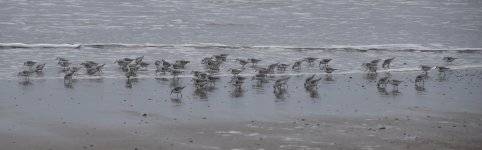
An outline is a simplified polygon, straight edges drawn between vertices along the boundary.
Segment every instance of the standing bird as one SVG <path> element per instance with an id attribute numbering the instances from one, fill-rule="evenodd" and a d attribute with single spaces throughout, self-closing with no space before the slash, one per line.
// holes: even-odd
<path id="1" fill-rule="evenodd" d="M 334 70 L 339 70 L 334 68 L 328 67 L 323 67 L 322 70 L 326 73 L 328 74 L 326 75 L 332 75 L 332 72 L 336 71 Z"/>
<path id="2" fill-rule="evenodd" d="M 419 74 L 421 75 L 417 75 L 415 79 L 415 85 L 417 86 L 421 86 L 418 84 L 422 83 L 422 87 L 424 84 L 424 80 L 426 76 L 423 74 Z"/>
<path id="3" fill-rule="evenodd" d="M 18 73 L 17 76 L 23 76 L 24 77 L 26 82 L 29 82 L 29 76 L 33 73 L 30 71 L 22 71 Z"/>
<path id="4" fill-rule="evenodd" d="M 329 59 L 324 59 L 320 60 L 319 65 L 320 68 L 322 64 L 324 66 L 327 67 L 328 67 L 328 64 L 332 59 L 327 58 Z"/>
<path id="5" fill-rule="evenodd" d="M 309 63 L 310 67 L 312 65 L 314 61 L 318 59 L 319 58 L 310 57 L 308 57 L 304 59 L 305 61 Z"/>
<path id="6" fill-rule="evenodd" d="M 313 79 L 307 82 L 305 82 L 305 88 L 308 89 L 313 89 L 314 86 L 317 90 L 318 86 L 317 87 L 318 83 L 322 78 L 321 77 L 317 79 Z"/>
<path id="7" fill-rule="evenodd" d="M 377 88 L 385 88 L 388 82 L 389 77 L 383 77 L 379 79 L 377 83 Z M 380 86 L 383 85 L 383 87 Z"/>
<path id="8" fill-rule="evenodd" d="M 73 72 L 69 72 L 65 74 L 64 79 L 64 84 L 70 84 L 68 85 L 72 84 L 72 78 L 74 74 Z"/>
<path id="9" fill-rule="evenodd" d="M 453 61 L 459 58 L 449 57 L 443 57 L 442 59 L 449 64 L 452 64 Z"/>
<path id="10" fill-rule="evenodd" d="M 32 67 L 38 62 L 30 61 L 31 60 L 24 62 L 24 66 L 30 67 L 29 68 L 29 70 L 32 70 Z"/>
<path id="11" fill-rule="evenodd" d="M 232 76 L 238 76 L 240 72 L 241 73 L 245 68 L 237 69 L 233 69 L 229 68 L 228 71 L 232 71 L 230 72 L 234 75 Z"/>
<path id="12" fill-rule="evenodd" d="M 46 63 L 41 63 L 43 64 L 38 64 L 38 65 L 34 67 L 36 68 L 32 71 L 39 73 L 42 72 L 43 68 L 44 68 Z"/>
<path id="13" fill-rule="evenodd" d="M 446 74 L 445 72 L 450 69 L 450 68 L 442 66 L 436 66 L 435 68 L 439 73 L 443 73 L 444 78 Z"/>
<path id="14" fill-rule="evenodd" d="M 237 59 L 234 61 L 239 62 L 240 66 L 241 64 L 243 68 L 245 65 L 249 63 L 247 60 L 237 58 Z"/>
<path id="15" fill-rule="evenodd" d="M 390 68 L 391 61 L 392 62 L 395 58 L 396 57 L 391 57 L 393 58 L 385 59 L 382 64 L 382 68 Z"/>
<path id="16" fill-rule="evenodd" d="M 394 90 L 398 91 L 398 87 L 401 82 L 402 82 L 404 81 L 397 80 L 391 79 L 393 80 L 388 80 L 388 84 L 389 82 L 393 87 Z"/>
<path id="17" fill-rule="evenodd" d="M 425 65 L 420 65 L 419 67 L 425 74 L 427 77 L 428 72 L 432 67 Z"/>
<path id="18" fill-rule="evenodd" d="M 249 58 L 251 59 L 247 59 L 247 61 L 253 64 L 253 67 L 257 65 L 257 63 L 261 61 L 261 60 L 253 58 Z"/>
<path id="19" fill-rule="evenodd" d="M 135 73 L 131 71 L 130 71 L 126 73 L 125 74 L 126 78 L 128 79 L 127 82 L 128 83 L 130 83 L 130 78 L 135 77 Z"/>
<path id="20" fill-rule="evenodd" d="M 182 99 L 182 90 L 187 86 L 182 87 L 176 86 L 178 87 L 174 87 L 171 91 L 170 95 L 173 95 L 171 94 L 176 93 L 176 94 L 178 98 L 180 93 Z"/>
<path id="21" fill-rule="evenodd" d="M 286 68 L 290 66 L 289 64 L 279 64 L 277 67 L 278 71 L 283 70 L 281 71 L 286 71 Z"/>
<path id="22" fill-rule="evenodd" d="M 300 68 L 301 70 L 301 63 L 305 60 L 299 60 L 301 61 L 296 61 L 292 66 L 293 71 L 295 68 L 299 70 Z"/>
<path id="23" fill-rule="evenodd" d="M 316 74 L 313 74 L 313 75 L 305 79 L 304 87 L 306 88 L 308 82 L 309 82 L 314 79 L 314 78 Z"/>

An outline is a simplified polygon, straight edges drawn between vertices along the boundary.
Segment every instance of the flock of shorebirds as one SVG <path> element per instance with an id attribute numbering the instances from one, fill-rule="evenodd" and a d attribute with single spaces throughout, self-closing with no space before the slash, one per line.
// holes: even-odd
<path id="1" fill-rule="evenodd" d="M 256 70 L 256 74 L 250 80 L 256 80 L 258 85 L 262 86 L 263 83 L 268 83 L 268 74 L 273 74 L 275 70 L 283 72 L 288 68 L 295 70 L 300 70 L 304 61 L 311 66 L 319 59 L 318 67 L 325 73 L 327 77 L 331 77 L 332 72 L 338 70 L 329 66 L 331 59 L 327 58 L 323 59 L 312 57 L 308 57 L 290 64 L 278 63 L 271 64 L 266 67 L 257 67 L 257 63 L 263 60 L 253 58 L 247 59 L 238 58 L 234 61 L 240 64 L 241 68 L 229 68 L 227 71 L 233 75 L 228 83 L 232 84 L 237 90 L 241 90 L 243 84 L 247 77 L 239 75 L 246 69 L 246 65 L 251 64 Z M 201 62 L 205 67 L 206 71 L 191 71 L 193 78 L 190 82 L 183 86 L 176 86 L 171 89 L 171 95 L 175 94 L 182 97 L 182 91 L 186 86 L 192 82 L 196 89 L 201 90 L 207 90 L 208 87 L 213 87 L 215 82 L 220 77 L 215 75 L 220 72 L 220 66 L 227 60 L 228 54 L 220 54 L 203 58 Z M 73 77 L 84 67 L 87 75 L 96 75 L 101 76 L 105 64 L 100 64 L 93 61 L 85 61 L 78 65 L 73 65 L 67 58 L 57 57 L 57 65 L 61 67 L 61 71 L 64 72 L 64 83 L 71 86 Z M 144 55 L 133 59 L 129 58 L 123 58 L 119 59 L 114 62 L 119 66 L 119 70 L 123 71 L 127 80 L 127 84 L 131 84 L 131 79 L 136 77 L 138 71 L 146 71 L 150 64 L 143 61 Z M 173 80 L 179 80 L 179 75 L 183 74 L 185 66 L 191 61 L 182 60 L 178 60 L 171 62 L 162 59 L 154 61 L 156 78 L 163 75 L 170 74 Z M 25 78 L 25 82 L 29 82 L 29 76 L 34 73 L 42 73 L 46 63 L 41 63 L 29 60 L 24 63 L 24 71 L 19 72 L 18 75 Z M 382 77 L 378 79 L 377 88 L 385 88 L 387 84 L 391 84 L 394 90 L 398 90 L 398 85 L 403 82 L 389 77 Z M 420 65 L 419 67 L 423 73 L 415 77 L 415 86 L 424 86 L 424 79 L 428 78 L 428 73 L 433 67 L 424 65 Z M 379 63 L 382 59 L 377 59 L 361 65 L 362 69 L 369 74 L 376 74 L 378 69 Z M 282 76 L 275 80 L 273 84 L 274 92 L 280 91 L 288 87 L 287 83 L 291 76 Z M 315 74 L 305 79 L 304 86 L 307 90 L 313 90 L 318 88 L 318 84 L 322 77 L 315 78 Z M 395 57 L 392 58 L 384 59 L 381 68 L 389 68 Z M 445 72 L 450 68 L 442 66 L 435 66 L 434 68 L 439 72 L 439 75 L 445 76 Z M 450 64 L 458 58 L 450 57 L 443 57 L 442 60 Z"/>

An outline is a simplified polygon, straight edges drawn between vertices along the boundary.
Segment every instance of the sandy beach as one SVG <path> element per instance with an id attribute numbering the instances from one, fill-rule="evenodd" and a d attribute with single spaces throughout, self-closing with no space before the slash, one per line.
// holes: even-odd
<path id="1" fill-rule="evenodd" d="M 482 68 L 471 69 L 451 70 L 446 77 L 440 77 L 436 72 L 431 72 L 423 88 L 416 88 L 410 80 L 421 72 L 391 72 L 391 77 L 405 80 L 395 92 L 390 85 L 384 91 L 376 88 L 376 81 L 363 74 L 335 74 L 330 78 L 321 74 L 323 80 L 317 90 L 308 91 L 303 88 L 304 79 L 309 75 L 293 75 L 285 91 L 273 93 L 272 80 L 260 87 L 255 81 L 245 83 L 240 91 L 235 90 L 228 82 L 231 77 L 224 77 L 205 93 L 199 92 L 191 85 L 184 90 L 182 99 L 170 94 L 170 86 L 189 83 L 191 78 L 182 78 L 174 83 L 170 78 L 162 79 L 147 78 L 135 80 L 130 87 L 126 87 L 126 79 L 78 79 L 70 86 L 64 86 L 62 79 L 38 79 L 26 84 L 21 80 L 1 80 L 0 95 L 0 132 L 2 149 L 124 149 L 128 150 L 157 149 L 475 149 L 481 149 L 482 118 L 481 83 Z M 384 76 L 385 72 L 378 75 Z"/>

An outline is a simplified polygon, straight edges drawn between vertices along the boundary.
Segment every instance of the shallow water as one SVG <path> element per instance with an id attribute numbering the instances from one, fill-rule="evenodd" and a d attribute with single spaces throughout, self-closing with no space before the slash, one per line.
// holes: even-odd
<path id="1" fill-rule="evenodd" d="M 39 48 L 35 47 L 27 48 L 8 48 L 0 49 L 0 79 L 17 79 L 17 72 L 28 68 L 23 66 L 23 62 L 30 60 L 36 61 L 40 63 L 47 63 L 44 71 L 41 77 L 33 76 L 33 79 L 38 78 L 48 79 L 51 78 L 62 78 L 64 73 L 60 72 L 60 68 L 55 60 L 56 57 L 63 57 L 69 59 L 74 65 L 78 65 L 82 62 L 88 60 L 106 64 L 102 78 L 125 78 L 124 73 L 119 69 L 117 64 L 113 63 L 115 60 L 127 57 L 133 58 L 141 56 L 145 56 L 144 61 L 150 64 L 147 71 L 141 71 L 139 78 L 155 78 L 155 70 L 154 61 L 164 59 L 171 62 L 178 60 L 186 60 L 191 61 L 183 71 L 182 76 L 188 77 L 192 77 L 191 72 L 192 70 L 202 71 L 206 70 L 204 65 L 200 63 L 202 58 L 223 53 L 229 54 L 226 62 L 222 64 L 221 71 L 216 75 L 223 76 L 231 75 L 226 71 L 230 68 L 239 68 L 242 66 L 234 61 L 237 58 L 245 59 L 250 58 L 262 59 L 256 67 L 265 67 L 276 62 L 291 64 L 306 57 L 327 58 L 331 58 L 330 66 L 339 70 L 335 71 L 334 74 L 359 73 L 363 72 L 360 65 L 375 59 L 385 59 L 395 57 L 390 69 L 380 69 L 380 72 L 399 71 L 419 71 L 418 66 L 422 64 L 432 66 L 447 66 L 453 69 L 462 69 L 467 68 L 482 67 L 482 51 L 478 50 L 435 50 L 393 49 L 389 50 L 381 49 L 351 48 L 335 48 L 311 49 L 279 47 L 236 47 L 187 45 L 181 46 L 151 47 L 123 47 L 104 45 L 104 47 L 98 48 L 89 47 L 73 48 Z M 289 68 L 285 71 L 279 71 L 274 73 L 275 75 L 318 74 L 323 73 L 318 66 L 319 60 L 312 65 L 304 62 L 301 70 L 293 70 Z M 250 76 L 254 75 L 256 68 L 248 64 L 246 70 L 241 74 Z M 452 64 L 448 64 L 441 59 L 446 56 L 459 58 Z M 87 76 L 84 69 L 79 72 L 79 78 L 98 78 L 98 76 Z"/>

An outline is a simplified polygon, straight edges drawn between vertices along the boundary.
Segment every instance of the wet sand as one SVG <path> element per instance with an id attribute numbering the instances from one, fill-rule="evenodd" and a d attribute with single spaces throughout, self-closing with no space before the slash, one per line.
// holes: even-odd
<path id="1" fill-rule="evenodd" d="M 17 80 L 1 80 L 0 95 L 0 144 L 3 149 L 124 149 L 128 150 L 161 149 L 482 149 L 482 103 L 481 99 L 482 68 L 471 69 L 451 70 L 445 78 L 439 77 L 435 72 L 431 72 L 423 88 L 417 88 L 411 81 L 419 72 L 391 72 L 392 78 L 404 81 L 396 92 L 389 84 L 385 91 L 376 89 L 375 78 L 362 74 L 336 74 L 330 79 L 322 74 L 323 80 L 316 91 L 308 91 L 303 88 L 303 81 L 309 75 L 295 75 L 290 79 L 288 88 L 282 92 L 273 92 L 272 80 L 260 87 L 254 82 L 245 82 L 240 92 L 228 84 L 229 77 L 224 77 L 205 93 L 197 91 L 190 84 L 183 92 L 183 97 L 170 96 L 170 86 L 188 84 L 191 78 L 182 78 L 177 82 L 167 79 L 140 78 L 127 87 L 125 79 L 76 79 L 71 86 L 65 86 L 62 80 L 36 78 L 27 84 Z M 385 76 L 385 73 L 379 73 L 378 77 Z"/>

